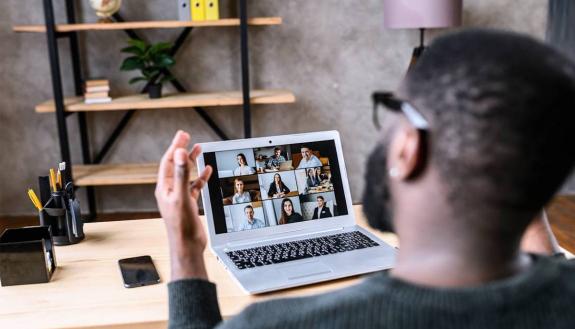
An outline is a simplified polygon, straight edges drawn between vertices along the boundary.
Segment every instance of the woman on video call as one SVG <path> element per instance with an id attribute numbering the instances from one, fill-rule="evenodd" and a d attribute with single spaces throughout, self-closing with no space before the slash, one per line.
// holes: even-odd
<path id="1" fill-rule="evenodd" d="M 279 222 L 280 225 L 294 223 L 303 221 L 303 219 L 302 215 L 294 211 L 293 204 L 291 200 L 286 198 L 282 202 L 282 204 L 281 209 L 282 207 L 281 216 Z"/>
<path id="2" fill-rule="evenodd" d="M 234 176 L 249 175 L 254 174 L 255 170 L 252 168 L 248 166 L 246 158 L 244 154 L 243 153 L 239 153 L 236 157 L 239 166 L 238 167 L 234 169 L 233 174 L 234 172 Z"/>
<path id="3" fill-rule="evenodd" d="M 250 193 L 246 191 L 244 193 L 244 183 L 242 179 L 236 178 L 234 181 L 234 191 L 235 193 L 232 199 L 232 203 L 235 204 L 240 203 L 251 202 L 251 198 Z"/>
<path id="4" fill-rule="evenodd" d="M 329 181 L 330 180 L 330 176 L 329 175 L 325 173 L 321 173 L 321 168 L 316 168 L 315 171 L 316 176 L 319 177 L 320 181 L 321 182 L 327 180 Z"/>
<path id="5" fill-rule="evenodd" d="M 286 194 L 290 192 L 290 190 L 283 182 L 280 175 L 276 173 L 274 176 L 274 182 L 271 183 L 269 188 L 268 191 L 268 197 L 271 198 L 283 197 Z"/>
<path id="6" fill-rule="evenodd" d="M 316 187 L 320 185 L 321 179 L 319 175 L 320 174 L 316 174 L 316 171 L 312 168 L 306 170 L 307 176 L 307 181 L 306 183 L 308 188 Z"/>

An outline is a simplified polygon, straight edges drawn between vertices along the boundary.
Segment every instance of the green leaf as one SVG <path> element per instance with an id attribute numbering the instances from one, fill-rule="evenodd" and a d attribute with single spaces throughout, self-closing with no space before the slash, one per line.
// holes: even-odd
<path id="1" fill-rule="evenodd" d="M 166 53 L 167 54 L 172 47 L 173 46 L 169 43 L 157 43 L 150 48 L 150 53 L 153 55 L 158 54 L 162 54 Z"/>
<path id="2" fill-rule="evenodd" d="M 170 67 L 174 65 L 175 63 L 175 61 L 171 56 L 167 55 L 161 55 L 154 59 L 155 64 L 159 67 L 164 68 Z"/>
<path id="3" fill-rule="evenodd" d="M 121 48 L 121 52 L 134 54 L 135 55 L 140 56 L 144 54 L 144 52 L 139 48 L 135 46 L 129 46 L 131 47 L 126 47 L 122 49 Z"/>
<path id="4" fill-rule="evenodd" d="M 161 68 L 151 65 L 153 66 L 148 66 L 143 69 L 143 71 L 145 71 L 151 73 L 155 73 L 159 72 Z"/>
<path id="5" fill-rule="evenodd" d="M 147 81 L 149 80 L 143 77 L 135 77 L 129 80 L 129 84 L 131 84 L 141 81 Z"/>
<path id="6" fill-rule="evenodd" d="M 134 70 L 139 69 L 143 69 L 145 68 L 145 64 L 139 57 L 133 56 L 134 57 L 129 57 L 124 60 L 122 64 L 120 69 L 126 71 Z"/>
<path id="7" fill-rule="evenodd" d="M 131 39 L 128 41 L 128 45 L 129 44 L 136 47 L 142 51 L 143 52 L 145 52 L 149 46 L 143 40 L 137 39 Z"/>

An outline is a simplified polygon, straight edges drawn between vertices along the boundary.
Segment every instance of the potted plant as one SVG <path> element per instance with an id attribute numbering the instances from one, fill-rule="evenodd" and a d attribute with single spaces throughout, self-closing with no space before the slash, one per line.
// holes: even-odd
<path id="1" fill-rule="evenodd" d="M 130 57 L 125 58 L 121 66 L 122 71 L 140 70 L 141 76 L 132 78 L 129 82 L 131 84 L 141 81 L 145 81 L 149 84 L 147 90 L 150 98 L 161 98 L 162 84 L 174 78 L 168 73 L 167 69 L 174 65 L 175 61 L 170 52 L 172 45 L 168 43 L 159 43 L 151 45 L 139 39 L 130 39 L 128 42 L 130 46 L 122 49 L 122 52 L 130 54 Z"/>

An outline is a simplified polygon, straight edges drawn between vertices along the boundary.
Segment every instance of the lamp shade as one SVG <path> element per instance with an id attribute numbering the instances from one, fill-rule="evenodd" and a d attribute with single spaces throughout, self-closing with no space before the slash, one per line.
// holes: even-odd
<path id="1" fill-rule="evenodd" d="M 386 28 L 399 29 L 424 28 L 441 28 L 457 26 L 461 25 L 462 7 L 462 0 L 384 0 L 384 25 Z"/>

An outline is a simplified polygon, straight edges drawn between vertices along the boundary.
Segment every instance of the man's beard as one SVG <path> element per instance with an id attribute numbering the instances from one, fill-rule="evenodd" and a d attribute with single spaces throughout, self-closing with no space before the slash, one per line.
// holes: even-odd
<path id="1" fill-rule="evenodd" d="M 393 232 L 392 211 L 390 202 L 391 196 L 389 186 L 387 163 L 387 151 L 385 146 L 380 141 L 370 155 L 367 163 L 365 177 L 365 187 L 363 197 L 363 211 L 367 219 L 370 226 L 384 232 Z"/>

